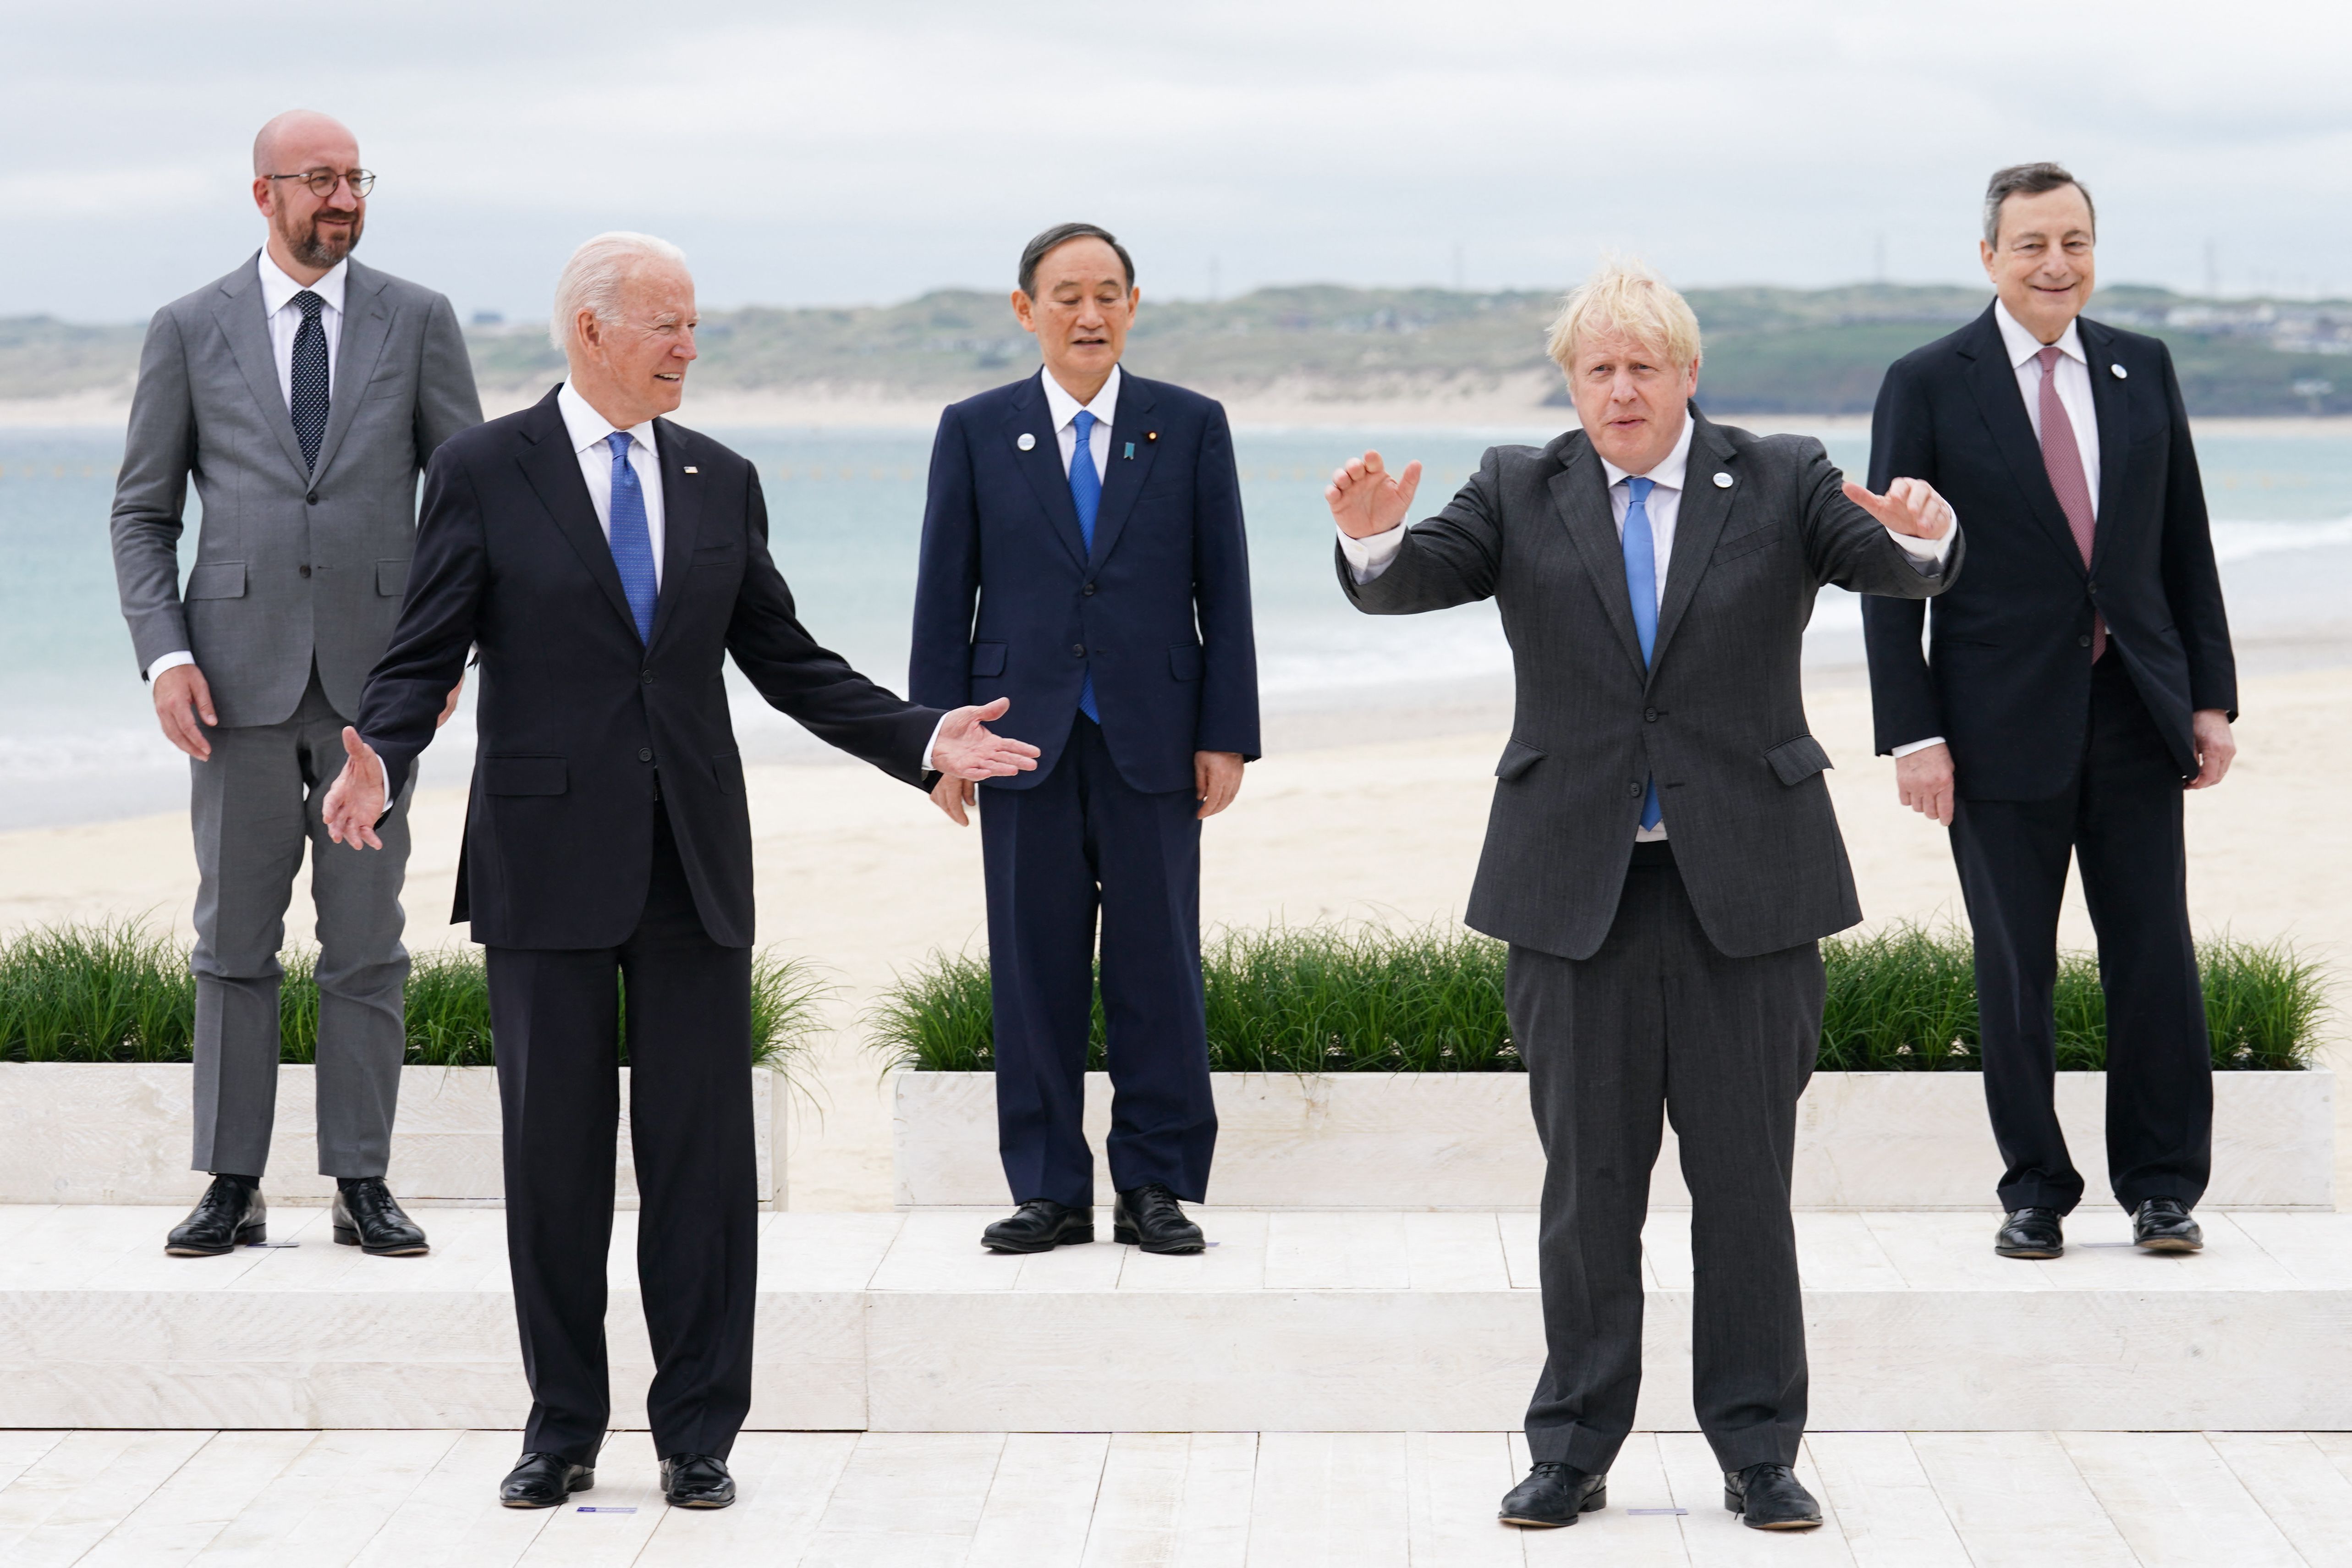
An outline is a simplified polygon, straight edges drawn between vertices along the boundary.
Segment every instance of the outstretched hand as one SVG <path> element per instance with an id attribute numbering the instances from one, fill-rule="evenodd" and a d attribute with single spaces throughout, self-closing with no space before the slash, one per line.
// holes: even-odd
<path id="1" fill-rule="evenodd" d="M 1851 480 L 1844 482 L 1843 494 L 1893 532 L 1930 541 L 1941 539 L 1952 525 L 1952 509 L 1927 482 L 1913 479 L 1895 479 L 1884 497 Z"/>
<path id="2" fill-rule="evenodd" d="M 346 725 L 341 733 L 347 761 L 328 793 L 321 813 L 331 839 L 352 847 L 383 848 L 374 826 L 385 811 L 384 773 L 380 759 L 361 739 L 356 729 Z"/>
<path id="3" fill-rule="evenodd" d="M 1338 527 L 1351 538 L 1361 539 L 1388 532 L 1402 523 L 1410 510 L 1423 469 L 1419 460 L 1410 462 L 1399 475 L 1390 475 L 1379 452 L 1370 450 L 1336 470 L 1324 496 Z"/>
<path id="4" fill-rule="evenodd" d="M 962 781 L 1007 776 L 1019 772 L 1034 771 L 1040 752 L 1036 746 L 992 732 L 985 722 L 1001 718 L 1009 709 L 1009 699 L 1002 698 L 983 706 L 968 706 L 952 710 L 940 724 L 932 750 L 931 765 L 942 774 Z"/>

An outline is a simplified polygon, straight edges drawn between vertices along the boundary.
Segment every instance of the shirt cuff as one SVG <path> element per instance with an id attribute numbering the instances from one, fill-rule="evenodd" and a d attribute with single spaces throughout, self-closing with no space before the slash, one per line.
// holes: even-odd
<path id="1" fill-rule="evenodd" d="M 1900 759 L 1931 747 L 1946 744 L 1945 737 L 1938 735 L 1896 746 L 1892 749 L 1892 756 Z"/>
<path id="2" fill-rule="evenodd" d="M 161 655 L 148 666 L 145 671 L 145 679 L 151 683 L 163 673 L 172 668 L 195 664 L 192 652 L 184 649 Z"/>
<path id="3" fill-rule="evenodd" d="M 1928 540 L 1888 531 L 1889 534 L 1912 560 L 1914 564 L 1925 574 L 1935 575 L 1940 573 L 1958 531 L 1958 521 L 1955 511 L 1940 538 Z"/>
<path id="4" fill-rule="evenodd" d="M 1402 545 L 1406 527 L 1401 523 L 1384 532 L 1364 538 L 1350 537 L 1344 530 L 1338 530 L 1342 552 L 1349 563 L 1355 582 L 1360 584 L 1370 583 L 1381 574 L 1392 562 Z"/>
<path id="5" fill-rule="evenodd" d="M 921 770 L 927 773 L 943 771 L 936 768 L 933 762 L 933 757 L 940 734 L 950 714 L 943 714 L 936 725 L 922 752 Z"/>

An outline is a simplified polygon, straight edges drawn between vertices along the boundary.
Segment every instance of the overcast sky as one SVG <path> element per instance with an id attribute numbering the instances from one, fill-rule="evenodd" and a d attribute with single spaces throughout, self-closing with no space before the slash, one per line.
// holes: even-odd
<path id="1" fill-rule="evenodd" d="M 478 309 L 542 318 L 554 271 L 576 241 L 606 227 L 649 229 L 688 248 L 707 305 L 889 302 L 942 284 L 1004 288 L 1027 235 L 1069 216 L 1106 223 L 1130 243 L 1148 299 L 1281 282 L 1452 283 L 1480 286 L 1562 287 L 1609 247 L 1640 252 L 1684 284 L 1844 282 L 1885 273 L 1895 280 L 1974 281 L 1977 196 L 1993 166 L 2044 156 L 2068 162 L 2100 202 L 2102 279 L 2202 288 L 2212 257 L 2224 291 L 2352 292 L 2352 6 L 2310 4 L 2229 8 L 2165 0 L 2043 5 L 1844 0 L 1584 4 L 1572 0 L 1220 0 L 1187 5 L 775 4 L 710 0 L 408 0 L 397 5 L 0 0 L 0 312 L 125 321 L 229 269 L 261 237 L 247 192 L 251 133 L 272 112 L 299 104 L 344 118 L 380 178 L 361 255 Z"/>

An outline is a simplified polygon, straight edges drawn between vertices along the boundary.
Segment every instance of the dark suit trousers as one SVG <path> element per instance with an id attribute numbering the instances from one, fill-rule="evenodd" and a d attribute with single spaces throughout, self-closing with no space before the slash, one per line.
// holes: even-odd
<path id="1" fill-rule="evenodd" d="M 522 1448 L 591 1463 L 611 1413 L 604 1331 L 618 1106 L 616 1026 L 625 984 L 632 1131 L 639 1195 L 637 1274 L 656 1368 L 647 1404 L 656 1452 L 727 1455 L 750 1405 L 757 1246 L 755 1141 L 751 1096 L 750 950 L 711 942 L 698 914 L 663 808 L 658 805 L 647 904 L 634 934 L 617 949 L 545 951 L 490 947 L 486 951 L 503 1122 L 507 1231 L 523 1359 L 534 1402 Z"/>
<path id="2" fill-rule="evenodd" d="M 1642 1372 L 1643 1300 L 1641 1237 L 1664 1113 L 1672 1118 L 1692 1199 L 1694 1408 L 1722 1468 L 1794 1462 L 1806 1419 L 1808 1380 L 1803 1313 L 1789 1199 L 1797 1104 L 1816 1059 L 1825 983 L 1816 943 L 1748 958 L 1728 958 L 1707 942 L 1665 846 L 1638 845 L 1609 936 L 1591 959 L 1570 960 L 1515 944 L 1509 951 L 1506 994 L 1512 1032 L 1528 1068 L 1532 1108 L 1547 1161 L 1539 1224 L 1539 1269 L 1548 1355 L 1525 1421 L 1533 1458 L 1605 1473 L 1633 1423 Z"/>
<path id="3" fill-rule="evenodd" d="M 1094 1163 L 1081 1125 L 1099 914 L 1101 987 L 1114 1104 L 1106 1151 L 1116 1190 L 1161 1182 L 1185 1201 L 1203 1202 L 1217 1130 L 1205 1039 L 1198 909 L 1200 826 L 1193 792 L 1137 792 L 1119 774 L 1097 725 L 1081 715 L 1054 770 L 1032 787 L 1015 791 L 983 784 L 979 792 L 987 896 L 1001 1160 L 1015 1203 L 1043 1198 L 1082 1208 L 1094 1203 Z"/>
<path id="4" fill-rule="evenodd" d="M 2053 1110 L 2057 926 L 2071 855 L 2078 860 L 2085 900 L 2096 934 L 2108 1035 L 2106 1133 L 2111 1191 L 2126 1210 L 2158 1195 L 2194 1205 L 2210 1173 L 2212 1094 L 2210 1049 L 2186 901 L 2182 783 L 2178 767 L 2117 655 L 2095 665 L 2085 753 L 2074 783 L 2060 795 L 2042 801 L 1958 800 L 1950 837 L 1974 935 L 1985 1091 L 2005 1170 L 1998 1192 L 2005 1209 L 2036 1205 L 2071 1212 L 2085 1192 Z"/>

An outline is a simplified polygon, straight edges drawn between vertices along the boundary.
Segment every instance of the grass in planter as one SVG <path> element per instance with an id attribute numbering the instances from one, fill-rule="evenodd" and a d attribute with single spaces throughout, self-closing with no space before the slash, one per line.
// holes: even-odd
<path id="1" fill-rule="evenodd" d="M 1504 945 L 1456 928 L 1317 927 L 1218 931 L 1203 947 L 1210 1062 L 1216 1071 L 1509 1071 L 1520 1066 L 1503 1012 Z M 1980 1070 L 1971 947 L 1963 932 L 1902 924 L 1823 943 L 1826 992 L 1820 1070 Z M 2293 1070 L 2310 1067 L 2326 1003 L 2324 972 L 2288 946 L 2221 940 L 2200 949 L 2216 1068 Z M 888 989 L 867 1016 L 868 1039 L 897 1066 L 947 1071 L 989 1070 L 993 1065 L 989 981 L 985 957 L 937 954 Z M 2055 997 L 2060 1068 L 2094 1071 L 2105 1064 L 2105 1003 L 2091 954 L 2062 954 Z M 1104 1026 L 1097 1000 L 1088 1065 L 1104 1065 Z"/>

